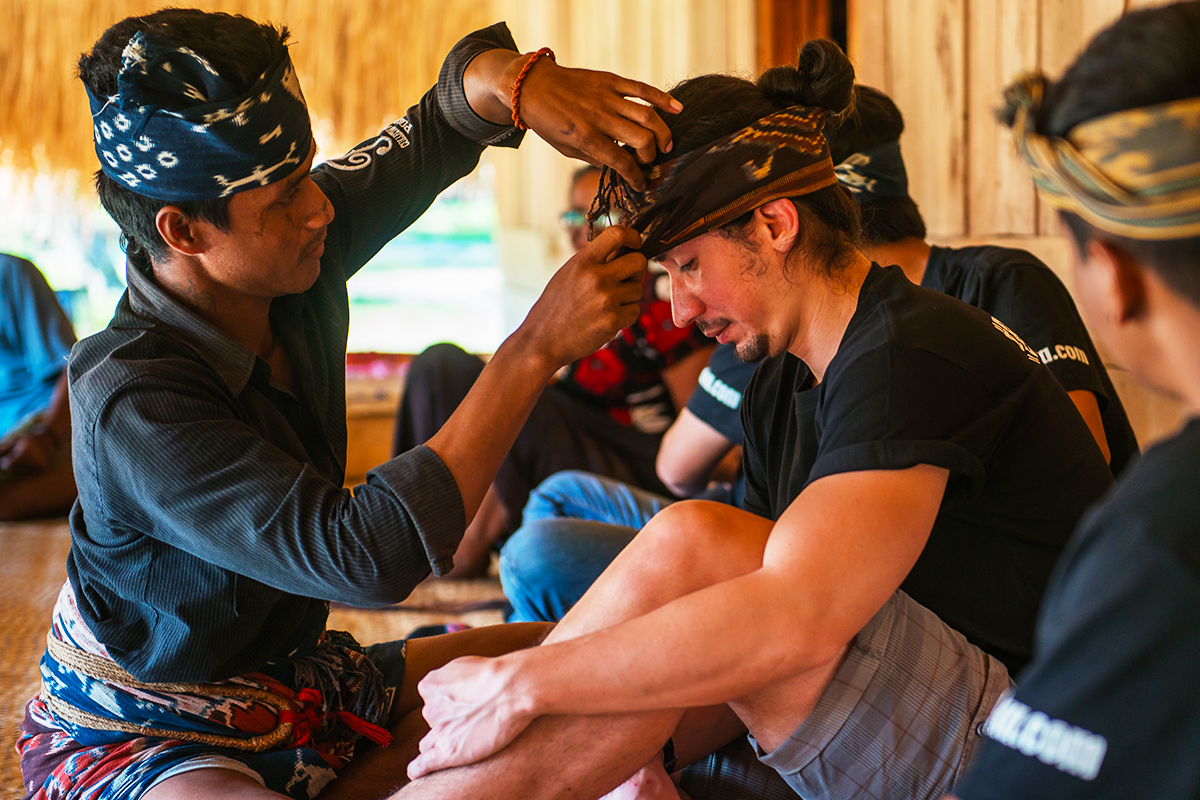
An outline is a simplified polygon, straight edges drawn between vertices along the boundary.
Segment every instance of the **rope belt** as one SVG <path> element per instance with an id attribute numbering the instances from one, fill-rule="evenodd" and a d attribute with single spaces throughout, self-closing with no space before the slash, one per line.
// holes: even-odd
<path id="1" fill-rule="evenodd" d="M 92 679 L 121 686 L 157 692 L 252 700 L 275 708 L 278 712 L 279 724 L 271 732 L 246 738 L 199 732 L 161 729 L 94 715 L 52 695 L 47 689 L 43 679 L 41 696 L 54 715 L 71 723 L 93 729 L 138 734 L 149 737 L 180 740 L 253 752 L 261 752 L 284 743 L 293 732 L 295 722 L 307 723 L 304 727 L 311 727 L 315 715 L 310 706 L 321 701 L 320 693 L 312 689 L 300 692 L 302 702 L 298 703 L 266 689 L 232 684 L 186 683 L 152 683 L 139 681 L 113 661 L 83 651 L 48 634 L 47 645 L 50 655 L 60 663 Z M 307 741 L 308 735 L 306 731 L 299 739 Z"/>

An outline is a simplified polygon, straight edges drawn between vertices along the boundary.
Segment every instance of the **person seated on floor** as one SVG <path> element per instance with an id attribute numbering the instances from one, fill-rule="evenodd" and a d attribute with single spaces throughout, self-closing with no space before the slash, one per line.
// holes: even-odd
<path id="1" fill-rule="evenodd" d="M 518 527 L 531 489 L 552 474 L 573 468 L 604 475 L 656 492 L 667 491 L 655 474 L 655 459 L 663 434 L 691 393 L 713 345 L 692 325 L 677 327 L 671 321 L 670 304 L 655 293 L 659 274 L 648 273 L 642 283 L 643 295 L 637 320 L 597 351 L 570 364 L 542 394 L 500 468 L 456 555 L 452 577 L 475 577 L 487 571 L 493 546 Z M 417 356 L 409 366 L 395 427 L 393 454 L 405 452 L 429 440 L 442 426 L 468 394 L 483 368 L 483 361 L 452 344 L 437 344 Z M 587 213 L 596 197 L 601 170 L 590 166 L 575 173 L 570 194 L 570 207 L 562 217 L 576 249 L 587 245 L 589 225 Z"/>
<path id="2" fill-rule="evenodd" d="M 0 252 L 0 521 L 65 514 L 77 497 L 71 463 L 69 398 L 67 388 L 67 358 L 76 339 L 70 321 L 40 271 L 30 261 Z"/>
<path id="3" fill-rule="evenodd" d="M 876 263 L 898 265 L 913 283 L 953 296 L 998 318 L 1032 348 L 1071 397 L 1117 476 L 1137 453 L 1138 445 L 1123 405 L 1067 289 L 1051 269 L 1025 250 L 992 246 L 956 248 L 934 247 L 925 242 L 926 224 L 908 191 L 906 172 L 898 144 L 905 122 L 896 104 L 880 91 L 858 84 L 855 95 L 855 113 L 826 135 L 840 182 L 858 202 L 862 217 L 861 252 Z M 514 610 L 511 621 L 559 620 L 652 515 L 675 499 L 627 486 L 609 479 L 576 471 L 552 475 L 532 492 L 524 513 L 524 523 L 501 550 L 500 576 Z M 656 462 L 660 477 L 676 495 L 686 496 L 704 489 L 714 466 L 742 441 L 739 401 L 755 367 L 738 361 L 729 347 L 718 347 L 686 408 L 664 437 Z"/>
<path id="4" fill-rule="evenodd" d="M 911 283 L 898 267 L 878 267 L 857 251 L 858 207 L 838 182 L 822 130 L 825 118 L 850 110 L 854 69 L 835 44 L 820 40 L 804 45 L 797 65 L 770 69 L 755 83 L 721 74 L 688 80 L 673 90 L 684 111 L 668 120 L 679 157 L 657 159 L 644 197 L 617 182 L 601 194 L 627 199 L 630 223 L 645 236 L 643 252 L 669 270 L 674 318 L 693 323 L 747 360 L 764 359 L 744 394 L 746 510 L 704 500 L 675 502 L 653 518 L 540 646 L 496 658 L 459 659 L 421 680 L 424 714 L 431 727 L 399 798 L 556 797 L 571 791 L 595 797 L 634 777 L 623 790 L 661 797 L 674 792 L 662 760 L 672 752 L 684 763 L 736 737 L 738 720 L 749 729 L 755 752 L 803 797 L 932 797 L 951 789 L 980 741 L 976 728 L 1032 652 L 1034 620 L 1053 565 L 1081 514 L 1113 484 L 1104 456 L 1069 397 L 1032 350 L 986 312 Z"/>
<path id="5" fill-rule="evenodd" d="M 71 548 L 42 663 L 42 691 L 28 703 L 18 743 L 26 793 L 39 796 L 202 797 L 313 797 L 338 776 L 329 791 L 355 797 L 388 792 L 413 753 L 370 747 L 351 764 L 360 736 L 384 743 L 419 702 L 414 683 L 429 669 L 457 653 L 498 652 L 529 643 L 544 626 L 506 626 L 363 649 L 348 633 L 325 630 L 331 600 L 365 607 L 398 602 L 431 572 L 447 572 L 465 527 L 541 389 L 559 368 L 598 347 L 637 317 L 645 257 L 615 252 L 641 244 L 630 229 L 607 230 L 557 272 L 519 329 L 500 348 L 457 413 L 430 442 L 374 468 L 353 492 L 343 487 L 346 458 L 345 349 L 349 315 L 345 284 L 384 244 L 419 216 L 446 186 L 473 170 L 486 144 L 516 145 L 526 124 L 561 150 L 615 166 L 640 183 L 637 160 L 613 139 L 628 141 L 643 162 L 670 143 L 667 128 L 637 97 L 670 111 L 678 104 L 654 88 L 613 75 L 560 67 L 542 53 L 521 55 L 503 23 L 467 35 L 451 50 L 435 87 L 377 137 L 316 167 L 312 128 L 283 30 L 238 16 L 175 8 L 122 20 L 103 33 L 79 64 L 93 115 L 99 197 L 126 237 L 128 287 L 108 328 L 74 347 L 68 368 L 79 499 L 70 516 Z"/>
<path id="6" fill-rule="evenodd" d="M 1016 692 L 996 705 L 983 730 L 985 739 L 970 770 L 954 792 L 964 800 L 1067 800 L 1071 798 L 1189 800 L 1200 797 L 1200 687 L 1195 680 L 1200 646 L 1200 448 L 1200 51 L 1200 2 L 1129 13 L 1096 37 L 1057 82 L 1037 75 L 1010 89 L 1007 116 L 1044 199 L 1055 208 L 1075 244 L 1074 284 L 1087 322 L 1108 353 L 1145 383 L 1184 399 L 1190 418 L 1175 436 L 1152 447 L 1122 475 L 1115 489 L 1084 519 L 1057 568 L 1040 615 L 1033 660 L 1022 673 Z"/>

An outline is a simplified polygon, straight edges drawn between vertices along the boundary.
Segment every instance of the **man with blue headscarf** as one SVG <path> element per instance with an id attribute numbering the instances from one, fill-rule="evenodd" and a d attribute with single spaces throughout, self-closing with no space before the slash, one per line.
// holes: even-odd
<path id="1" fill-rule="evenodd" d="M 462 652 L 504 651 L 530 642 L 540 628 L 521 627 L 425 642 L 361 647 L 347 634 L 324 628 L 331 600 L 367 607 L 398 602 L 431 570 L 442 575 L 497 468 L 539 393 L 559 367 L 592 351 L 636 317 L 645 258 L 616 251 L 641 244 L 634 232 L 614 226 L 559 270 L 523 325 L 499 349 L 456 414 L 428 443 L 378 466 L 353 493 L 343 488 L 346 450 L 344 363 L 349 310 L 345 283 L 380 247 L 418 217 L 442 189 L 474 168 L 485 145 L 516 146 L 529 126 L 561 150 L 641 175 L 617 140 L 633 145 L 643 162 L 670 143 L 666 128 L 638 97 L 668 111 L 680 107 L 664 93 L 618 76 L 558 67 L 547 49 L 522 56 L 502 23 L 466 36 L 450 51 L 435 87 L 402 117 L 349 153 L 314 168 L 315 144 L 285 30 L 224 14 L 170 8 L 114 24 L 79 62 L 91 106 L 101 202 L 122 228 L 128 259 L 128 289 L 107 329 L 79 344 L 69 366 L 79 499 L 71 514 L 72 547 L 42 666 L 43 689 L 29 704 L 19 744 L 26 791 L 33 796 L 314 796 L 349 765 L 361 736 L 386 745 L 392 727 L 419 704 L 414 682 L 429 669 Z M 335 786 L 346 793 L 382 793 L 394 786 L 412 752 L 377 751 Z"/>

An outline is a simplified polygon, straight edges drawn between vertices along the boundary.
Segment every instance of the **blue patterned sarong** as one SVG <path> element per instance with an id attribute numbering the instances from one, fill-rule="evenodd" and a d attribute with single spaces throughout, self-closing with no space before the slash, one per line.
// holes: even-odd
<path id="1" fill-rule="evenodd" d="M 316 796 L 353 757 L 355 744 L 362 735 L 384 744 L 391 737 L 380 727 L 387 724 L 392 698 L 378 671 L 349 634 L 327 630 L 312 654 L 302 658 L 273 660 L 260 671 L 212 684 L 144 684 L 117 667 L 80 618 L 69 582 L 59 595 L 46 652 L 41 660 L 42 691 L 28 703 L 18 742 L 26 797 L 50 800 L 110 800 L 139 797 L 162 780 L 191 770 L 216 767 L 238 771 L 287 796 L 307 800 Z"/>

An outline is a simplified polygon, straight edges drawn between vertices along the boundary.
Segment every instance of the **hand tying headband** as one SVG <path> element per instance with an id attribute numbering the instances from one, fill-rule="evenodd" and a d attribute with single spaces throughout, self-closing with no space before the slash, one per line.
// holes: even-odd
<path id="1" fill-rule="evenodd" d="M 834 167 L 838 182 L 851 193 L 860 205 L 885 197 L 908 197 L 907 175 L 898 140 L 874 148 L 853 154 Z"/>
<path id="2" fill-rule="evenodd" d="M 648 189 L 643 193 L 634 193 L 612 169 L 605 169 L 597 202 L 588 217 L 594 219 L 605 213 L 621 212 L 645 238 L 641 251 L 650 260 L 680 244 L 726 224 L 776 199 L 805 195 L 838 183 L 823 132 L 824 112 L 817 108 L 793 107 L 762 118 L 735 133 L 650 169 L 647 174 Z"/>
<path id="3" fill-rule="evenodd" d="M 236 93 L 203 57 L 158 35 L 138 31 L 123 50 L 117 95 L 99 99 L 88 90 L 94 125 L 94 144 L 104 172 L 139 194 L 168 202 L 219 198 L 284 179 L 308 158 L 312 138 L 308 111 L 286 48 L 248 91 Z"/>
<path id="4" fill-rule="evenodd" d="M 1200 96 L 1106 115 L 1075 125 L 1064 138 L 1043 136 L 1034 129 L 1046 87 L 1045 77 L 1033 74 L 1006 90 L 1006 97 L 1016 112 L 1013 126 L 1018 152 L 1027 161 L 1040 194 L 1053 206 L 1076 214 L 1097 228 L 1119 236 L 1141 240 L 1170 240 L 1200 236 Z"/>

